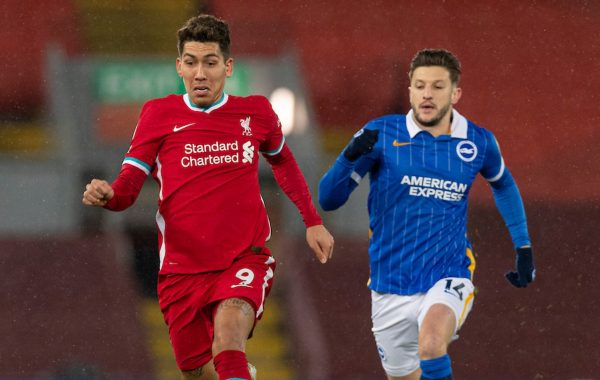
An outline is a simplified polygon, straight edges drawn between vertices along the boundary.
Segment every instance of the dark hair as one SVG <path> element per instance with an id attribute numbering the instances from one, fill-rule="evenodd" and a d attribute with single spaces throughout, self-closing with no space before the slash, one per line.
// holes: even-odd
<path id="1" fill-rule="evenodd" d="M 451 82 L 456 85 L 459 82 L 461 73 L 461 66 L 459 60 L 449 51 L 442 49 L 424 49 L 416 53 L 411 62 L 408 75 L 410 80 L 412 81 L 412 76 L 414 72 L 418 67 L 431 66 L 440 66 L 446 68 L 449 72 Z"/>
<path id="2" fill-rule="evenodd" d="M 230 39 L 228 26 L 226 22 L 214 16 L 205 14 L 202 14 L 191 18 L 177 31 L 178 41 L 178 52 L 181 57 L 183 50 L 184 44 L 191 41 L 202 42 L 217 42 L 226 60 L 229 58 Z"/>

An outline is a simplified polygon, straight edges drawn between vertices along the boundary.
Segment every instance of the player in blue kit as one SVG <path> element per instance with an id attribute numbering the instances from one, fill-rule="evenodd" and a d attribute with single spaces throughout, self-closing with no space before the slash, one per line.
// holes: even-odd
<path id="1" fill-rule="evenodd" d="M 370 185 L 368 204 L 371 235 L 369 247 L 370 265 L 369 287 L 372 292 L 372 313 L 373 331 L 383 366 L 389 380 L 452 379 L 451 362 L 447 352 L 448 346 L 470 312 L 474 297 L 474 287 L 471 281 L 475 263 L 467 233 L 467 200 L 470 189 L 478 172 L 489 182 L 498 208 L 507 226 L 516 250 L 516 271 L 507 273 L 506 278 L 516 287 L 526 287 L 535 277 L 532 252 L 523 203 L 515 181 L 505 164 L 495 137 L 491 132 L 472 123 L 453 108 L 462 95 L 458 85 L 461 72 L 459 60 L 451 53 L 441 49 L 426 49 L 417 53 L 411 63 L 409 73 L 410 85 L 409 90 L 411 109 L 407 115 L 388 115 L 370 121 L 356 134 L 321 180 L 319 187 L 319 202 L 324 210 L 334 210 L 342 206 L 364 177 L 369 173 Z"/>

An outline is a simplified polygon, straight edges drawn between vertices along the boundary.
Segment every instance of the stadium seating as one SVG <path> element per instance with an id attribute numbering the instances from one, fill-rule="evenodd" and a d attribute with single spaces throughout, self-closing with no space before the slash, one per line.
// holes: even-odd
<path id="1" fill-rule="evenodd" d="M 128 244 L 120 237 L 99 235 L 84 237 L 62 237 L 48 236 L 36 238 L 5 238 L 0 241 L 0 277 L 2 281 L 0 337 L 2 341 L 0 345 L 0 378 L 32 379 L 40 376 L 52 376 L 74 367 L 87 368 L 114 378 L 141 379 L 152 378 L 153 365 L 149 356 L 141 321 L 140 298 L 130 273 Z"/>

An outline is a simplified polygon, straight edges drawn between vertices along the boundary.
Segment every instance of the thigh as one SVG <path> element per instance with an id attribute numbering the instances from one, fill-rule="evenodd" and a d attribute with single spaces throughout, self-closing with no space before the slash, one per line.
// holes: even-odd
<path id="1" fill-rule="evenodd" d="M 213 337 L 212 316 L 208 307 L 211 286 L 217 277 L 215 273 L 204 274 L 160 276 L 158 285 L 159 293 L 159 301 L 169 333 L 170 340 L 178 367 L 183 371 L 197 370 L 209 362 L 212 357 L 212 341 Z"/>
<path id="2" fill-rule="evenodd" d="M 221 300 L 233 298 L 239 298 L 244 300 L 250 304 L 254 310 L 254 316 L 257 320 L 261 318 L 264 309 L 264 305 L 272 286 L 274 273 L 276 265 L 274 258 L 270 255 L 268 249 L 264 248 L 261 253 L 249 252 L 240 256 L 232 265 L 231 267 L 221 273 L 213 288 L 210 298 L 210 302 L 216 303 Z"/>
<path id="3" fill-rule="evenodd" d="M 403 296 L 391 294 L 382 294 L 372 291 L 372 318 L 373 326 L 372 330 L 374 335 L 382 365 L 388 376 L 399 377 L 407 376 L 419 368 L 418 345 L 418 311 L 424 295 Z"/>
<path id="4" fill-rule="evenodd" d="M 437 282 L 426 294 L 419 312 L 419 325 L 421 325 L 427 313 L 432 306 L 436 304 L 444 304 L 452 310 L 456 319 L 456 324 L 454 332 L 456 333 L 464 323 L 472 308 L 474 299 L 474 286 L 470 280 L 466 278 L 454 278 L 445 278 Z"/>
<path id="5" fill-rule="evenodd" d="M 272 285 L 275 261 L 266 248 L 260 253 L 250 252 L 243 254 L 225 271 L 185 275 L 171 275 L 159 276 L 158 292 L 160 306 L 169 329 L 169 334 L 175 355 L 176 361 L 180 369 L 185 371 L 194 370 L 203 366 L 212 359 L 212 347 L 214 335 L 214 306 L 222 300 L 230 298 L 240 298 L 252 305 L 254 321 L 261 318 L 264 304 Z"/>

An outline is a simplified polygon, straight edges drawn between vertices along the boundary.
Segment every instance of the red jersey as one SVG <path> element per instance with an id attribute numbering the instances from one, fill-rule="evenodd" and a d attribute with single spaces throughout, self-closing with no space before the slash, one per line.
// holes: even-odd
<path id="1" fill-rule="evenodd" d="M 151 173 L 160 186 L 157 219 L 159 234 L 160 273 L 199 273 L 227 269 L 236 257 L 253 246 L 263 246 L 270 236 L 270 226 L 264 203 L 261 197 L 258 174 L 258 152 L 262 153 L 272 166 L 277 182 L 299 209 L 307 227 L 323 223 L 313 205 L 309 190 L 292 154 L 286 146 L 280 123 L 268 100 L 261 96 L 239 97 L 224 94 L 220 101 L 207 108 L 201 108 L 191 103 L 187 95 L 172 95 L 147 102 L 142 109 L 138 124 L 118 178 L 112 184 L 115 195 L 104 207 L 114 210 L 121 210 L 130 206 L 136 198 L 147 175 Z"/>

